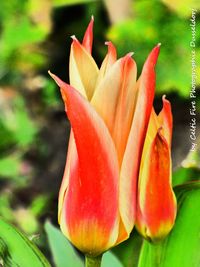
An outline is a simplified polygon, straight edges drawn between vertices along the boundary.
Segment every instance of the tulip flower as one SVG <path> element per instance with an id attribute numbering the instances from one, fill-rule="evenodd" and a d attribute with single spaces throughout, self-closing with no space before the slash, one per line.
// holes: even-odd
<path id="1" fill-rule="evenodd" d="M 172 127 L 172 116 L 170 102 L 163 97 L 163 108 L 158 117 L 153 108 L 152 110 L 145 141 L 141 160 L 138 185 L 137 214 L 137 228 L 142 235 L 146 238 L 154 241 L 159 240 L 166 236 L 173 227 L 176 215 L 176 199 L 172 189 L 171 178 L 171 149 Z"/>
<path id="2" fill-rule="evenodd" d="M 140 160 L 153 102 L 155 83 L 155 66 L 159 52 L 159 44 L 155 47 L 149 55 L 144 65 L 140 78 L 136 80 L 137 73 L 136 64 L 130 53 L 117 60 L 116 50 L 112 42 L 107 42 L 108 51 L 99 69 L 91 54 L 93 39 L 93 17 L 81 43 L 72 35 L 69 69 L 70 85 L 64 82 L 55 75 L 50 73 L 52 77 L 60 87 L 67 115 L 71 125 L 71 130 L 65 171 L 59 195 L 59 204 L 58 219 L 63 233 L 78 249 L 87 254 L 94 256 L 98 255 L 128 238 L 135 223 L 136 213 L 136 198 L 137 182 Z"/>

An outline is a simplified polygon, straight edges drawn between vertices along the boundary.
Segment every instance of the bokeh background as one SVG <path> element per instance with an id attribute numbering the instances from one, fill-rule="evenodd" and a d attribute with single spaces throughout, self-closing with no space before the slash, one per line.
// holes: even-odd
<path id="1" fill-rule="evenodd" d="M 162 103 L 161 98 L 164 93 L 172 104 L 174 119 L 174 129 L 172 153 L 174 174 L 173 179 L 174 186 L 184 181 L 200 178 L 200 159 L 198 146 L 195 152 L 189 153 L 191 145 L 189 133 L 191 99 L 188 97 L 191 86 L 191 31 L 190 26 L 191 8 L 197 9 L 196 56 L 197 62 L 197 97 L 199 93 L 200 77 L 200 42 L 199 19 L 200 1 L 162 0 L 147 1 L 143 0 L 51 0 L 1 0 L 0 9 L 0 215 L 8 221 L 14 224 L 22 230 L 37 243 L 45 254 L 49 253 L 43 226 L 47 218 L 57 225 L 57 198 L 65 163 L 69 131 L 70 127 L 65 114 L 59 90 L 47 73 L 49 69 L 68 83 L 68 64 L 71 41 L 70 36 L 75 34 L 80 41 L 92 14 L 95 18 L 93 55 L 99 66 L 106 52 L 105 41 L 110 40 L 116 45 L 119 57 L 130 51 L 134 51 L 134 57 L 138 65 L 138 74 L 150 50 L 158 43 L 162 42 L 161 51 L 157 66 L 157 79 L 155 107 L 158 112 L 161 108 Z M 197 115 L 196 144 L 200 143 L 199 137 L 200 119 L 200 98 L 196 98 Z"/>

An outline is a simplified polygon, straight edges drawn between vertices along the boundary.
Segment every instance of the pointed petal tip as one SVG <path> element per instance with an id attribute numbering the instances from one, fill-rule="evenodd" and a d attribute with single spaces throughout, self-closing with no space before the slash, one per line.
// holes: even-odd
<path id="1" fill-rule="evenodd" d="M 105 45 L 109 46 L 110 45 L 113 43 L 110 41 L 105 41 Z"/>
<path id="2" fill-rule="evenodd" d="M 70 36 L 72 40 L 72 48 L 74 46 L 75 47 L 79 47 L 80 46 L 80 42 L 79 41 L 76 37 L 77 36 L 74 35 Z"/>
<path id="3" fill-rule="evenodd" d="M 108 50 L 115 51 L 116 53 L 116 49 L 114 45 L 111 41 L 106 41 L 105 44 L 108 48 Z"/>
<path id="4" fill-rule="evenodd" d="M 169 103 L 170 105 L 170 101 L 167 99 L 165 93 L 162 97 L 163 104 L 164 103 Z"/>
<path id="5" fill-rule="evenodd" d="M 114 45 L 111 41 L 106 41 L 105 44 L 106 45 L 108 50 L 107 55 L 108 56 L 112 58 L 113 62 L 115 62 L 117 58 L 117 53 L 116 49 Z"/>
<path id="6" fill-rule="evenodd" d="M 72 48 L 79 49 L 77 50 L 75 51 L 80 51 L 81 46 L 82 46 L 79 41 L 76 37 L 77 36 L 73 35 L 71 37 L 72 41 L 72 45 L 71 43 Z"/>
<path id="7" fill-rule="evenodd" d="M 148 57 L 144 65 L 146 69 L 147 68 L 150 68 L 148 67 L 152 68 L 152 67 L 154 68 L 157 62 L 157 60 L 159 55 L 160 49 L 160 44 L 161 46 L 160 42 L 158 45 L 153 48 Z"/>
<path id="8" fill-rule="evenodd" d="M 48 69 L 48 73 L 51 77 L 56 83 L 59 87 L 60 85 L 60 79 L 54 74 L 49 70 Z"/>
<path id="9" fill-rule="evenodd" d="M 48 72 L 51 77 L 53 78 L 56 83 L 60 88 L 61 95 L 64 102 L 65 108 L 66 113 L 67 111 L 67 99 L 69 92 L 70 94 L 70 89 L 72 88 L 71 86 L 64 82 L 58 77 L 49 70 Z"/>
<path id="10" fill-rule="evenodd" d="M 132 57 L 134 54 L 134 52 L 129 52 L 126 56 L 128 57 Z"/>
<path id="11" fill-rule="evenodd" d="M 72 35 L 70 36 L 73 41 L 78 41 L 75 35 Z"/>
<path id="12" fill-rule="evenodd" d="M 171 103 L 170 102 L 166 97 L 166 95 L 163 95 L 162 98 L 163 106 L 165 107 L 166 106 L 170 106 L 171 108 Z"/>
<path id="13" fill-rule="evenodd" d="M 48 70 L 48 73 L 51 77 L 53 75 L 50 70 Z"/>
<path id="14" fill-rule="evenodd" d="M 91 19 L 88 25 L 83 38 L 82 44 L 85 48 L 90 54 L 92 53 L 93 37 L 93 31 L 94 21 L 94 17 L 92 14 Z"/>
<path id="15" fill-rule="evenodd" d="M 125 62 L 134 62 L 135 63 L 132 57 L 134 53 L 135 52 L 130 52 L 126 54 L 122 59 L 123 64 L 125 64 Z"/>
<path id="16" fill-rule="evenodd" d="M 114 45 L 111 41 L 106 41 L 105 44 L 108 48 L 108 52 L 113 53 L 116 57 L 116 52 L 117 54 L 116 49 Z"/>
<path id="17" fill-rule="evenodd" d="M 57 76 L 54 74 L 49 70 L 48 69 L 48 73 L 60 88 L 62 90 L 68 87 L 69 85 L 63 81 Z"/>
<path id="18" fill-rule="evenodd" d="M 151 59 L 153 64 L 155 65 L 157 62 L 158 57 L 159 55 L 161 43 L 158 44 L 158 45 L 154 47 L 149 56 L 150 56 Z"/>

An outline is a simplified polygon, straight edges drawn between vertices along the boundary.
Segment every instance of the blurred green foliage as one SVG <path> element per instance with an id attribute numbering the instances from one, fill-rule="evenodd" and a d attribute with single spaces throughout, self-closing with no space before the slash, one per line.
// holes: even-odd
<path id="1" fill-rule="evenodd" d="M 170 10 L 174 12 L 179 16 L 186 18 L 190 17 L 191 15 L 191 11 L 192 7 L 194 9 L 200 10 L 200 2 L 197 0 L 183 0 L 185 1 L 180 0 L 176 0 L 176 2 L 172 0 L 162 0 L 162 1 Z"/>
<path id="2" fill-rule="evenodd" d="M 33 177 L 32 163 L 26 159 L 26 155 L 37 141 L 40 128 L 39 123 L 34 120 L 32 116 L 28 101 L 30 95 L 30 91 L 34 84 L 34 78 L 42 69 L 46 65 L 47 59 L 42 44 L 50 33 L 51 27 L 50 13 L 52 4 L 45 0 L 40 1 L 26 0 L 19 1 L 15 0 L 7 1 L 1 1 L 0 16 L 0 31 L 1 35 L 0 42 L 0 180 L 4 185 L 1 189 L 0 204 L 1 202 L 0 215 L 12 222 L 19 225 L 23 230 L 29 234 L 35 233 L 39 228 L 39 218 L 46 208 L 49 200 L 49 196 L 43 195 L 36 196 L 28 206 L 26 202 L 21 205 L 14 192 L 23 188 L 27 188 L 31 184 Z M 44 86 L 51 89 L 46 96 L 53 98 L 53 86 L 49 83 Z"/>
<path id="3" fill-rule="evenodd" d="M 101 1 L 99 0 L 53 0 L 53 3 L 54 7 L 57 7 L 69 5 L 85 4 L 86 4 L 90 2 Z"/>
<path id="4" fill-rule="evenodd" d="M 191 82 L 191 53 L 192 49 L 190 46 L 192 35 L 190 27 L 190 17 L 184 18 L 169 10 L 167 6 L 158 1 L 151 1 L 142 0 L 138 1 L 133 1 L 132 7 L 133 11 L 133 19 L 129 19 L 111 27 L 108 31 L 108 39 L 111 39 L 116 45 L 120 56 L 123 55 L 132 50 L 135 52 L 134 57 L 139 67 L 139 74 L 145 58 L 154 46 L 158 43 L 162 42 L 161 51 L 157 66 L 157 85 L 156 92 L 160 94 L 166 92 L 174 91 L 178 92 L 180 96 L 187 97 L 189 96 L 189 90 Z M 196 30 L 196 61 L 200 56 L 200 31 Z M 197 65 L 196 72 L 200 74 L 200 65 Z M 200 84 L 200 75 L 197 75 L 197 84 Z"/>
<path id="5" fill-rule="evenodd" d="M 20 1 L 13 0 L 9 1 L 1 1 L 0 18 L 1 35 L 0 46 L 0 77 L 4 78 L 4 81 L 10 81 L 8 82 L 14 84 L 22 79 L 22 74 L 27 71 L 40 66 L 44 64 L 45 58 L 35 44 L 42 42 L 45 38 L 48 32 L 38 24 L 33 22 L 33 16 L 31 16 L 31 0 L 27 1 Z"/>
<path id="6" fill-rule="evenodd" d="M 14 98 L 10 106 L 9 105 L 5 105 L 0 115 L 0 124 L 2 125 L 2 129 L 1 134 L 4 139 L 1 143 L 3 147 L 5 143 L 10 145 L 15 144 L 21 148 L 24 148 L 32 143 L 34 139 L 37 132 L 37 128 L 33 121 L 31 121 L 26 107 L 24 101 L 22 97 L 14 97 Z M 5 130 L 5 132 L 2 131 Z"/>

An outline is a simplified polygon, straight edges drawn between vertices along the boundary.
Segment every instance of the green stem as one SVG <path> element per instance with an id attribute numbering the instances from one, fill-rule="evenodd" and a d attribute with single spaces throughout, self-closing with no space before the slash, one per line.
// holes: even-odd
<path id="1" fill-rule="evenodd" d="M 151 244 L 150 251 L 151 249 L 151 254 L 152 266 L 156 267 L 160 267 L 161 261 L 161 255 L 162 249 L 160 248 L 162 248 L 160 243 L 156 243 L 158 244 Z"/>
<path id="2" fill-rule="evenodd" d="M 87 255 L 85 257 L 85 267 L 101 267 L 101 265 L 102 255 L 95 257 L 91 257 Z"/>

